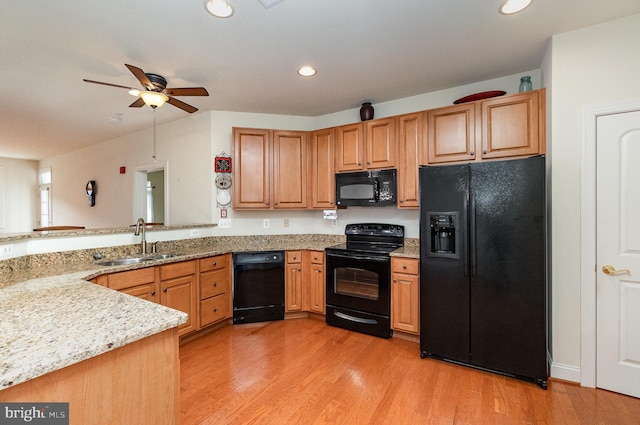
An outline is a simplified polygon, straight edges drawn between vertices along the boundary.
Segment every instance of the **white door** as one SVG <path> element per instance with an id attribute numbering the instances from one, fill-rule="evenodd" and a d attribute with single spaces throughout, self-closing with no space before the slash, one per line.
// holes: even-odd
<path id="1" fill-rule="evenodd" d="M 597 318 L 597 362 L 596 383 L 597 387 L 633 396 L 640 397 L 640 111 L 600 116 L 597 120 Z"/>

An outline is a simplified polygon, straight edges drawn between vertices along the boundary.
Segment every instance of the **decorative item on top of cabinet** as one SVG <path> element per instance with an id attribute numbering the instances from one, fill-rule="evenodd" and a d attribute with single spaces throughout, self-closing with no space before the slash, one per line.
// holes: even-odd
<path id="1" fill-rule="evenodd" d="M 212 324 L 231 317 L 232 306 L 231 289 L 231 279 L 230 258 L 231 254 L 226 254 L 198 260 L 199 268 L 199 287 L 200 317 L 199 328 Z"/>
<path id="2" fill-rule="evenodd" d="M 178 332 L 180 336 L 193 331 L 197 330 L 197 312 L 198 310 L 196 280 L 196 260 L 192 260 L 181 262 L 168 264 L 159 266 L 160 290 L 160 301 L 162 305 L 187 313 L 188 317 L 187 321 L 178 327 Z"/>
<path id="3" fill-rule="evenodd" d="M 423 142 L 423 122 L 424 112 L 403 115 L 398 117 L 399 131 L 398 156 L 397 192 L 398 198 L 398 208 L 418 208 L 419 204 L 419 179 L 418 174 L 419 164 L 419 160 L 422 156 Z"/>
<path id="4" fill-rule="evenodd" d="M 233 128 L 235 166 L 233 170 L 233 195 L 232 200 L 234 209 L 305 209 L 307 205 L 307 133 L 298 131 L 284 131 L 260 129 Z"/>
<path id="5" fill-rule="evenodd" d="M 419 260 L 406 258 L 392 257 L 391 261 L 392 277 L 391 300 L 391 312 L 392 328 L 395 330 L 419 335 Z"/>
<path id="6" fill-rule="evenodd" d="M 372 102 L 364 102 L 361 107 L 360 110 L 360 115 L 361 121 L 367 121 L 373 119 L 374 115 L 374 108 L 371 103 Z"/>
<path id="7" fill-rule="evenodd" d="M 369 169 L 394 168 L 396 159 L 396 127 L 397 117 L 390 117 L 336 127 L 336 172 L 359 171 Z"/>
<path id="8" fill-rule="evenodd" d="M 302 311 L 303 301 L 303 294 L 302 251 L 295 250 L 297 251 L 287 251 L 286 254 L 285 277 L 285 312 Z"/>
<path id="9" fill-rule="evenodd" d="M 311 176 L 310 187 L 311 194 L 310 208 L 327 209 L 331 209 L 335 208 L 335 193 L 334 160 L 335 153 L 334 138 L 334 128 L 312 131 L 309 143 Z"/>

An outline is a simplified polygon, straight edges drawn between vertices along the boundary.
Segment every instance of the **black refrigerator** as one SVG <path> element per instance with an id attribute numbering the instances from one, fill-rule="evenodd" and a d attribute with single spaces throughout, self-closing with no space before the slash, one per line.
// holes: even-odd
<path id="1" fill-rule="evenodd" d="M 444 166 L 421 166 L 420 171 L 420 330 L 420 356 L 442 359 L 530 381 L 546 389 L 548 373 L 547 347 L 548 323 L 548 298 L 546 272 L 545 163 L 544 155 L 530 158 Z"/>

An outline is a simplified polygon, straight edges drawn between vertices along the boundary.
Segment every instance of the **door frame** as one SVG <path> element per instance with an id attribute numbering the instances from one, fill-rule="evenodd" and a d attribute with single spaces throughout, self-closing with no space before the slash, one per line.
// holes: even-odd
<path id="1" fill-rule="evenodd" d="M 580 260 L 581 326 L 580 385 L 587 387 L 596 387 L 596 352 L 597 348 L 596 333 L 597 320 L 596 313 L 597 299 L 596 292 L 597 272 L 596 237 L 597 233 L 596 218 L 597 199 L 596 188 L 596 171 L 597 117 L 613 114 L 629 112 L 640 110 L 640 98 L 633 98 L 582 106 L 581 163 L 581 256 Z"/>

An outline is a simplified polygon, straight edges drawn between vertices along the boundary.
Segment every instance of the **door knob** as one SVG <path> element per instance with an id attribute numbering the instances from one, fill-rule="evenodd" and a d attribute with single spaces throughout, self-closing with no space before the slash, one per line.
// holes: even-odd
<path id="1" fill-rule="evenodd" d="M 615 266 L 609 265 L 605 265 L 602 267 L 602 271 L 606 274 L 611 276 L 615 275 L 626 274 L 631 275 L 630 270 L 626 269 L 616 270 Z"/>

